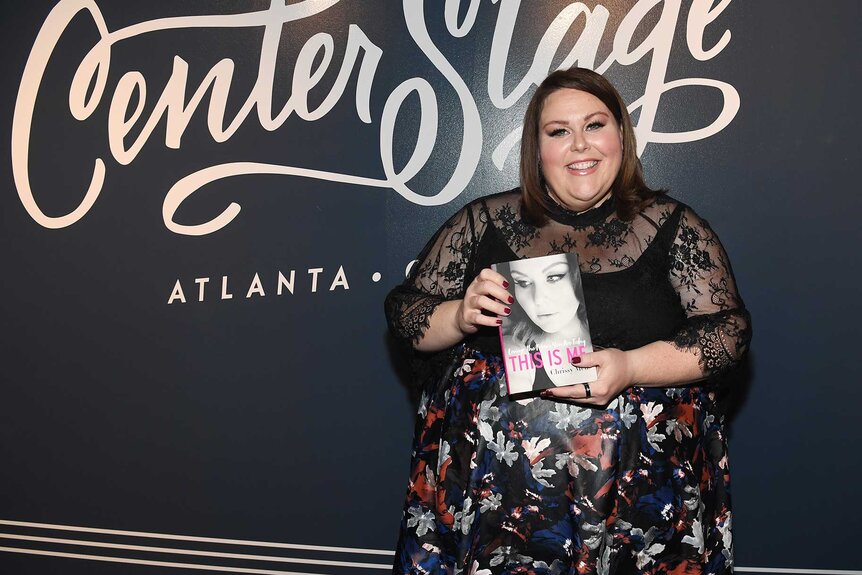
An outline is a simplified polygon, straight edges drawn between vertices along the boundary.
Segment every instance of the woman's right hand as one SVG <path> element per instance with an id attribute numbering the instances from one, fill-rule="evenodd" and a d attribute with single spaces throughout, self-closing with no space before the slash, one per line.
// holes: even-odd
<path id="1" fill-rule="evenodd" d="M 508 284 L 503 276 L 487 267 L 469 284 L 463 298 L 444 301 L 438 305 L 429 319 L 427 328 L 420 339 L 414 343 L 414 348 L 423 352 L 437 352 L 458 344 L 468 335 L 475 333 L 483 326 L 496 326 L 500 324 L 497 315 L 508 315 L 510 311 L 508 306 L 515 300 L 506 289 Z"/>
<path id="2" fill-rule="evenodd" d="M 507 315 L 511 312 L 509 307 L 515 300 L 507 290 L 508 282 L 501 274 L 489 268 L 484 268 L 467 288 L 464 298 L 460 302 L 455 317 L 458 329 L 465 335 L 474 334 L 481 326 L 496 326 L 500 324 L 499 315 Z"/>

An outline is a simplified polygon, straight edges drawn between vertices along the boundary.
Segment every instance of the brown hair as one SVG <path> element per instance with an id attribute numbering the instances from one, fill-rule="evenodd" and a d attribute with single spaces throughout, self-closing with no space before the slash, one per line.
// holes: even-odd
<path id="1" fill-rule="evenodd" d="M 545 101 L 554 92 L 561 89 L 573 89 L 589 93 L 602 101 L 612 114 L 622 130 L 623 150 L 620 169 L 611 187 L 611 191 L 616 201 L 616 212 L 622 220 L 631 220 L 642 208 L 651 203 L 660 192 L 650 189 L 643 180 L 642 168 L 638 155 L 633 127 L 624 101 L 612 84 L 600 74 L 585 68 L 571 68 L 553 72 L 539 85 L 528 106 L 525 116 L 521 143 L 520 176 L 524 219 L 535 226 L 547 223 L 547 214 L 553 203 L 546 190 L 546 182 L 540 167 L 539 131 L 540 127 L 540 118 Z"/>

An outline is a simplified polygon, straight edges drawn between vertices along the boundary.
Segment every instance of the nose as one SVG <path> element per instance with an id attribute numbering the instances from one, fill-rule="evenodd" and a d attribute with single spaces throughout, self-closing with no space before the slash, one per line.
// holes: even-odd
<path id="1" fill-rule="evenodd" d="M 572 143 L 571 147 L 572 151 L 582 152 L 589 148 L 589 144 L 585 134 L 581 132 L 574 132 L 572 139 Z"/>
<path id="2" fill-rule="evenodd" d="M 534 294 L 534 298 L 535 304 L 537 308 L 540 312 L 545 312 L 551 300 L 550 294 L 545 286 L 537 283 L 535 287 Z"/>

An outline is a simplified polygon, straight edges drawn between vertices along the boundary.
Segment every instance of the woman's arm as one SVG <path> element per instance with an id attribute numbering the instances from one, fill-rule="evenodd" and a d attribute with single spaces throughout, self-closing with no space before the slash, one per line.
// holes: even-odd
<path id="1" fill-rule="evenodd" d="M 654 342 L 637 349 L 626 351 L 607 349 L 584 355 L 578 365 L 583 367 L 598 366 L 599 379 L 590 384 L 591 398 L 585 398 L 585 386 L 577 385 L 551 390 L 543 396 L 566 398 L 597 405 L 607 404 L 630 386 L 653 387 L 669 387 L 701 380 L 731 368 L 739 362 L 747 350 L 751 335 L 750 318 L 738 293 L 726 252 L 706 221 L 700 218 L 689 208 L 683 212 L 669 255 L 670 261 L 669 279 L 680 298 L 680 303 L 688 318 L 672 340 Z"/>
<path id="2" fill-rule="evenodd" d="M 499 326 L 497 315 L 508 315 L 509 309 L 502 301 L 511 304 L 514 300 L 506 289 L 507 283 L 502 275 L 489 268 L 484 268 L 469 285 L 463 298 L 441 302 L 435 309 L 429 319 L 428 325 L 421 337 L 414 343 L 414 348 L 423 352 L 434 352 L 448 348 L 462 341 L 466 336 L 476 332 L 482 326 Z"/>
<path id="3" fill-rule="evenodd" d="M 469 284 L 465 285 L 482 231 L 476 227 L 477 216 L 471 211 L 476 208 L 472 204 L 465 207 L 444 224 L 423 250 L 406 281 L 391 291 L 385 302 L 385 309 L 391 332 L 397 339 L 421 352 L 438 352 L 453 346 L 483 326 L 497 326 L 496 314 L 507 314 L 505 302 L 512 302 L 511 296 L 505 288 L 505 278 L 491 269 L 483 269 Z"/>
<path id="4" fill-rule="evenodd" d="M 633 350 L 606 349 L 580 356 L 577 365 L 581 367 L 598 367 L 598 379 L 590 384 L 591 397 L 586 397 L 586 388 L 582 385 L 573 385 L 545 391 L 542 396 L 548 398 L 553 397 L 569 399 L 596 405 L 606 405 L 628 388 L 635 385 L 643 387 L 668 387 L 690 383 L 705 378 L 696 355 L 678 349 L 665 341 L 658 341 Z"/>

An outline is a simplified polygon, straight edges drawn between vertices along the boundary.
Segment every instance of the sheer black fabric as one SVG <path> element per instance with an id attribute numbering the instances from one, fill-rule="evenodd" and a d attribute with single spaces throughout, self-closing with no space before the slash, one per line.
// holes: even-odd
<path id="1" fill-rule="evenodd" d="M 520 212 L 520 193 L 511 191 L 475 200 L 450 218 L 423 250 L 408 279 L 388 295 L 385 306 L 391 332 L 402 341 L 414 343 L 421 339 L 433 310 L 444 300 L 459 299 L 480 270 L 498 262 L 572 251 L 577 252 L 584 281 L 585 296 L 594 345 L 630 349 L 661 339 L 698 356 L 705 378 L 733 366 L 746 351 L 750 336 L 748 315 L 737 291 L 727 255 L 708 223 L 689 207 L 663 195 L 629 222 L 617 218 L 612 198 L 593 210 L 577 215 L 560 208 L 551 214 L 550 222 L 539 229 L 524 222 Z M 500 352 L 496 329 L 483 329 L 467 341 L 489 352 Z M 647 270 L 633 282 L 629 270 L 641 268 Z M 656 305 L 656 296 L 664 305 Z"/>

